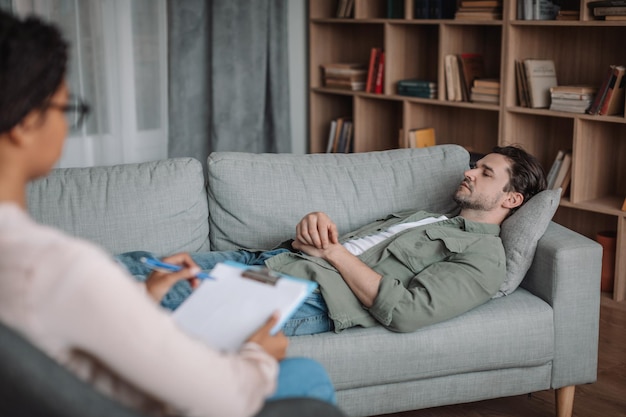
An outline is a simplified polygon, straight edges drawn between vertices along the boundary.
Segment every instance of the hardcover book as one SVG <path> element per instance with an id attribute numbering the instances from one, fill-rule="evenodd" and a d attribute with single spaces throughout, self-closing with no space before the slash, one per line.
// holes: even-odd
<path id="1" fill-rule="evenodd" d="M 606 95 L 602 103 L 598 115 L 614 115 L 622 113 L 623 116 L 624 106 L 624 90 L 626 78 L 625 79 L 626 67 L 620 65 L 615 67 L 613 70 L 613 75 L 608 85 Z"/>
<path id="2" fill-rule="evenodd" d="M 550 88 L 557 85 L 557 79 L 555 65 L 553 60 L 533 59 L 526 59 L 524 63 L 528 87 L 531 108 L 548 108 L 550 104 Z"/>

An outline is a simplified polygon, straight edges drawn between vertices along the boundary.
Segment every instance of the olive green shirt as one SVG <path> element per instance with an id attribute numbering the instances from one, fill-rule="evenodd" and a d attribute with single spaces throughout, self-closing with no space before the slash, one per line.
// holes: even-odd
<path id="1" fill-rule="evenodd" d="M 292 252 L 281 253 L 267 260 L 266 265 L 272 270 L 316 281 L 329 310 L 329 317 L 333 320 L 336 332 L 355 326 L 371 327 L 379 323 L 391 330 L 399 332 L 410 332 L 422 327 L 455 317 L 489 300 L 498 290 L 506 276 L 504 248 L 499 237 L 499 225 L 474 222 L 458 216 L 450 219 L 405 230 L 363 252 L 358 258 L 382 276 L 378 294 L 372 306 L 368 309 L 363 306 L 331 264 L 320 258 Z M 439 215 L 422 211 L 393 214 L 384 219 L 378 220 L 340 238 L 340 243 L 380 232 L 395 224 L 418 221 L 425 218 Z"/>

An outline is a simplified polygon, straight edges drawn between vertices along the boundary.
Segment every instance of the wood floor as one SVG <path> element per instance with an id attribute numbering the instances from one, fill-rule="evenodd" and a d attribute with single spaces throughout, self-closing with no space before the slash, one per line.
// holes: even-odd
<path id="1" fill-rule="evenodd" d="M 615 302 L 609 298 L 603 296 L 600 317 L 599 361 L 598 370 L 598 378 L 596 383 L 576 387 L 573 417 L 626 417 L 626 302 Z M 553 389 L 532 394 L 531 396 L 525 395 L 451 406 L 433 408 L 386 415 L 383 417 L 545 417 L 555 417 L 555 398 Z"/>

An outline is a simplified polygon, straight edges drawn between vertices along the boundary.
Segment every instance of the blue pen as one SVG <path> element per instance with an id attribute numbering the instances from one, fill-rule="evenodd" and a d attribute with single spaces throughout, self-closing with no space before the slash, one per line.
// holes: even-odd
<path id="1" fill-rule="evenodd" d="M 153 270 L 161 271 L 166 272 L 175 272 L 179 271 L 183 268 L 177 265 L 166 263 L 156 259 L 152 258 L 141 257 L 139 260 L 149 268 Z M 200 272 L 195 276 L 200 279 L 215 279 L 205 272 Z"/>

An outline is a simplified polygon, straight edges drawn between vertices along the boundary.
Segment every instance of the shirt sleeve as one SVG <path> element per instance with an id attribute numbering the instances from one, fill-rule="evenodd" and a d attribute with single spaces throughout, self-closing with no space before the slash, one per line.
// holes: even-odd
<path id="1" fill-rule="evenodd" d="M 152 397 L 160 400 L 184 416 L 250 416 L 260 409 L 266 397 L 275 391 L 278 363 L 256 344 L 248 343 L 237 353 L 221 353 L 190 337 L 178 328 L 167 312 L 158 307 L 138 284 L 104 254 L 94 248 L 87 250 L 82 249 L 65 259 L 41 259 L 42 265 L 66 265 L 57 271 L 62 277 L 49 286 L 41 298 L 41 319 L 50 332 L 59 335 L 72 348 L 81 350 L 101 363 L 115 375 Z"/>
<path id="2" fill-rule="evenodd" d="M 375 302 L 369 311 L 379 322 L 392 331 L 403 332 L 412 332 L 422 327 L 443 321 L 459 315 L 488 301 L 498 289 L 506 274 L 503 250 L 493 245 L 488 246 L 481 244 L 470 248 L 461 253 L 453 253 L 445 260 L 431 264 L 416 275 L 405 288 L 401 281 L 391 276 L 383 276 Z"/>

